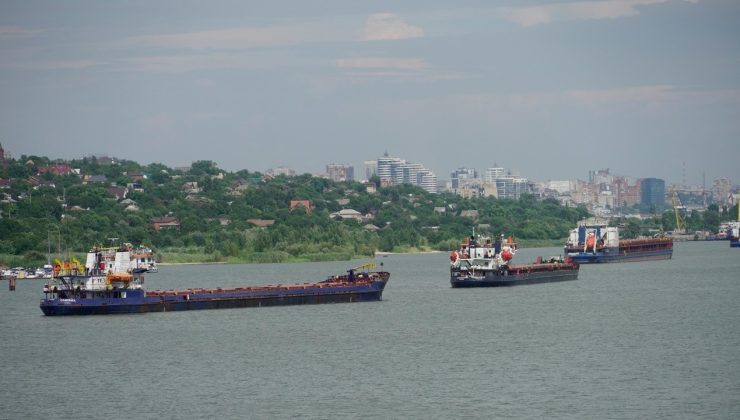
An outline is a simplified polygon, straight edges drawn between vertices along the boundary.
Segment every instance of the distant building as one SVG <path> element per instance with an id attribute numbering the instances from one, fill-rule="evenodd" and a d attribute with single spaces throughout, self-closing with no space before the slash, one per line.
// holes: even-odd
<path id="1" fill-rule="evenodd" d="M 614 185 L 614 191 L 616 195 L 615 200 L 615 207 L 621 208 L 624 207 L 631 207 L 641 202 L 641 182 L 635 182 L 634 185 L 630 185 L 627 179 L 623 177 L 615 178 Z"/>
<path id="2" fill-rule="evenodd" d="M 732 191 L 732 185 L 729 179 L 725 178 L 718 178 L 713 181 L 712 191 L 712 195 L 715 202 L 722 206 L 733 206 L 734 204 L 730 203 L 730 199 Z"/>
<path id="3" fill-rule="evenodd" d="M 546 183 L 546 188 L 553 191 L 557 192 L 559 194 L 569 194 L 572 188 L 571 185 L 571 181 L 563 180 L 558 181 L 554 180 L 551 180 Z"/>
<path id="4" fill-rule="evenodd" d="M 145 175 L 141 172 L 124 172 L 124 175 L 131 179 L 135 181 L 141 181 L 145 179 L 146 179 L 146 175 Z"/>
<path id="5" fill-rule="evenodd" d="M 104 175 L 85 175 L 83 179 L 83 184 L 90 185 L 88 184 L 99 183 L 106 183 L 108 178 Z"/>
<path id="6" fill-rule="evenodd" d="M 365 180 L 371 180 L 369 179 L 377 174 L 377 160 L 370 160 L 364 162 L 365 172 Z"/>
<path id="7" fill-rule="evenodd" d="M 291 211 L 298 207 L 303 207 L 307 213 L 311 213 L 313 209 L 312 203 L 308 200 L 291 200 L 290 203 L 290 209 Z"/>
<path id="8" fill-rule="evenodd" d="M 505 176 L 505 172 L 503 167 L 490 167 L 492 168 L 487 168 L 484 174 L 483 180 L 487 183 L 495 183 L 495 180 Z"/>
<path id="9" fill-rule="evenodd" d="M 5 151 L 0 142 L 0 166 L 1 166 L 6 169 L 8 165 L 8 161 L 10 157 Z"/>
<path id="10" fill-rule="evenodd" d="M 661 211 L 665 208 L 665 182 L 663 179 L 651 178 L 646 178 L 641 180 L 641 204 L 652 207 L 654 206 L 656 210 Z"/>
<path id="11" fill-rule="evenodd" d="M 341 164 L 335 164 L 334 163 L 326 165 L 326 172 L 329 179 L 336 182 L 353 181 L 354 179 L 354 167 L 349 165 Z"/>
<path id="12" fill-rule="evenodd" d="M 475 179 L 478 177 L 477 172 L 474 168 L 459 168 L 450 174 L 451 183 L 450 187 L 453 193 L 457 190 L 459 186 L 460 180 L 467 179 Z"/>
<path id="13" fill-rule="evenodd" d="M 118 162 L 116 158 L 110 157 L 106 155 L 102 155 L 98 156 L 96 155 L 92 155 L 88 158 L 90 159 L 97 163 L 101 165 L 116 165 Z"/>
<path id="14" fill-rule="evenodd" d="M 394 185 L 409 184 L 418 186 L 431 193 L 438 193 L 437 178 L 435 174 L 419 163 L 408 162 L 405 160 L 389 156 L 386 152 L 383 156 L 377 159 L 377 175 L 381 181 L 381 185 Z"/>
<path id="15" fill-rule="evenodd" d="M 56 163 L 48 166 L 42 167 L 38 169 L 39 176 L 40 175 L 50 172 L 54 175 L 61 176 L 68 175 L 74 172 L 73 171 L 69 164 L 63 163 Z"/>
<path id="16" fill-rule="evenodd" d="M 180 229 L 180 221 L 176 217 L 172 216 L 164 216 L 166 217 L 153 218 L 151 221 L 152 226 L 155 230 L 168 229 Z"/>
<path id="17" fill-rule="evenodd" d="M 612 184 L 614 180 L 614 176 L 611 175 L 608 168 L 604 169 L 594 171 L 594 170 L 589 171 L 589 182 L 592 184 Z"/>
<path id="18" fill-rule="evenodd" d="M 502 199 L 512 199 L 517 200 L 524 194 L 532 194 L 533 190 L 533 184 L 531 183 L 525 178 L 507 176 L 493 179 L 493 183 L 496 187 L 497 198 Z"/>
<path id="19" fill-rule="evenodd" d="M 186 194 L 196 194 L 201 192 L 203 190 L 199 186 L 197 181 L 188 181 L 183 184 L 182 189 Z"/>
<path id="20" fill-rule="evenodd" d="M 339 211 L 331 213 L 330 216 L 332 218 L 346 220 L 355 220 L 360 223 L 364 222 L 368 217 L 364 216 L 359 212 L 353 209 L 343 209 Z"/>
<path id="21" fill-rule="evenodd" d="M 107 189 L 108 193 L 116 198 L 116 200 L 122 200 L 126 198 L 128 191 L 128 189 L 124 187 L 116 186 L 112 186 Z"/>
<path id="22" fill-rule="evenodd" d="M 284 175 L 290 177 L 296 176 L 296 173 L 294 169 L 286 167 L 282 167 L 268 169 L 265 173 L 273 177 L 281 175 Z"/>

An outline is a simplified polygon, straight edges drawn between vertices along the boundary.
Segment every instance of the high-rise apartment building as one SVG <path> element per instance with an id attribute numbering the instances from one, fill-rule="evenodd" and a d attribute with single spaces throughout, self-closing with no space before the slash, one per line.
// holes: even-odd
<path id="1" fill-rule="evenodd" d="M 503 167 L 490 167 L 492 168 L 487 168 L 484 174 L 484 179 L 483 179 L 485 183 L 494 183 L 497 178 L 505 177 L 505 172 Z"/>
<path id="2" fill-rule="evenodd" d="M 419 163 L 408 162 L 402 159 L 391 157 L 386 153 L 377 159 L 376 173 L 382 182 L 388 183 L 392 185 L 409 184 L 419 186 L 429 192 L 437 193 L 437 182 L 436 175 Z"/>

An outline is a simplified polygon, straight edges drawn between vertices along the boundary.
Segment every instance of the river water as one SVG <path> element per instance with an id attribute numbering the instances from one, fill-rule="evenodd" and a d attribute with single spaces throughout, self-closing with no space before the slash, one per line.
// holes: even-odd
<path id="1" fill-rule="evenodd" d="M 43 280 L 19 280 L 16 292 L 9 292 L 7 281 L 0 282 L 0 419 L 319 418 L 524 418 L 645 419 L 665 418 L 740 419 L 740 251 L 723 242 L 676 243 L 673 260 L 582 267 L 577 281 L 492 289 L 450 289 L 447 254 L 392 255 L 378 259 L 392 275 L 381 302 L 83 317 L 44 317 L 38 307 Z M 162 289 L 313 281 L 341 272 L 363 261 L 325 263 L 163 266 L 147 278 L 147 287 Z M 521 263 L 560 253 L 558 248 L 521 249 L 515 260 Z"/>

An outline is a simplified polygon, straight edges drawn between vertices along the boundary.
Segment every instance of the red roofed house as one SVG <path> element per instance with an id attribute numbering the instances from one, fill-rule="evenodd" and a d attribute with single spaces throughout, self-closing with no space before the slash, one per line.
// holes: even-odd
<path id="1" fill-rule="evenodd" d="M 72 169 L 71 166 L 65 163 L 56 163 L 51 165 L 39 168 L 38 174 L 43 174 L 49 172 L 55 175 L 60 176 L 68 175 L 72 173 Z"/>
<path id="2" fill-rule="evenodd" d="M 309 213 L 313 210 L 312 203 L 308 200 L 291 200 L 290 205 L 290 209 L 291 211 L 297 207 L 302 206 L 308 214 Z"/>

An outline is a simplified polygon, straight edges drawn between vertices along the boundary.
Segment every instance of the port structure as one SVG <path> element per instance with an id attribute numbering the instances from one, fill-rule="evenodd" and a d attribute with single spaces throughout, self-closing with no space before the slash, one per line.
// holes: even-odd
<path id="1" fill-rule="evenodd" d="M 686 233 L 686 222 L 685 217 L 686 207 L 682 205 L 678 194 L 674 188 L 672 191 L 672 204 L 674 212 L 675 217 L 676 225 L 674 232 L 684 234 L 682 233 Z"/>

